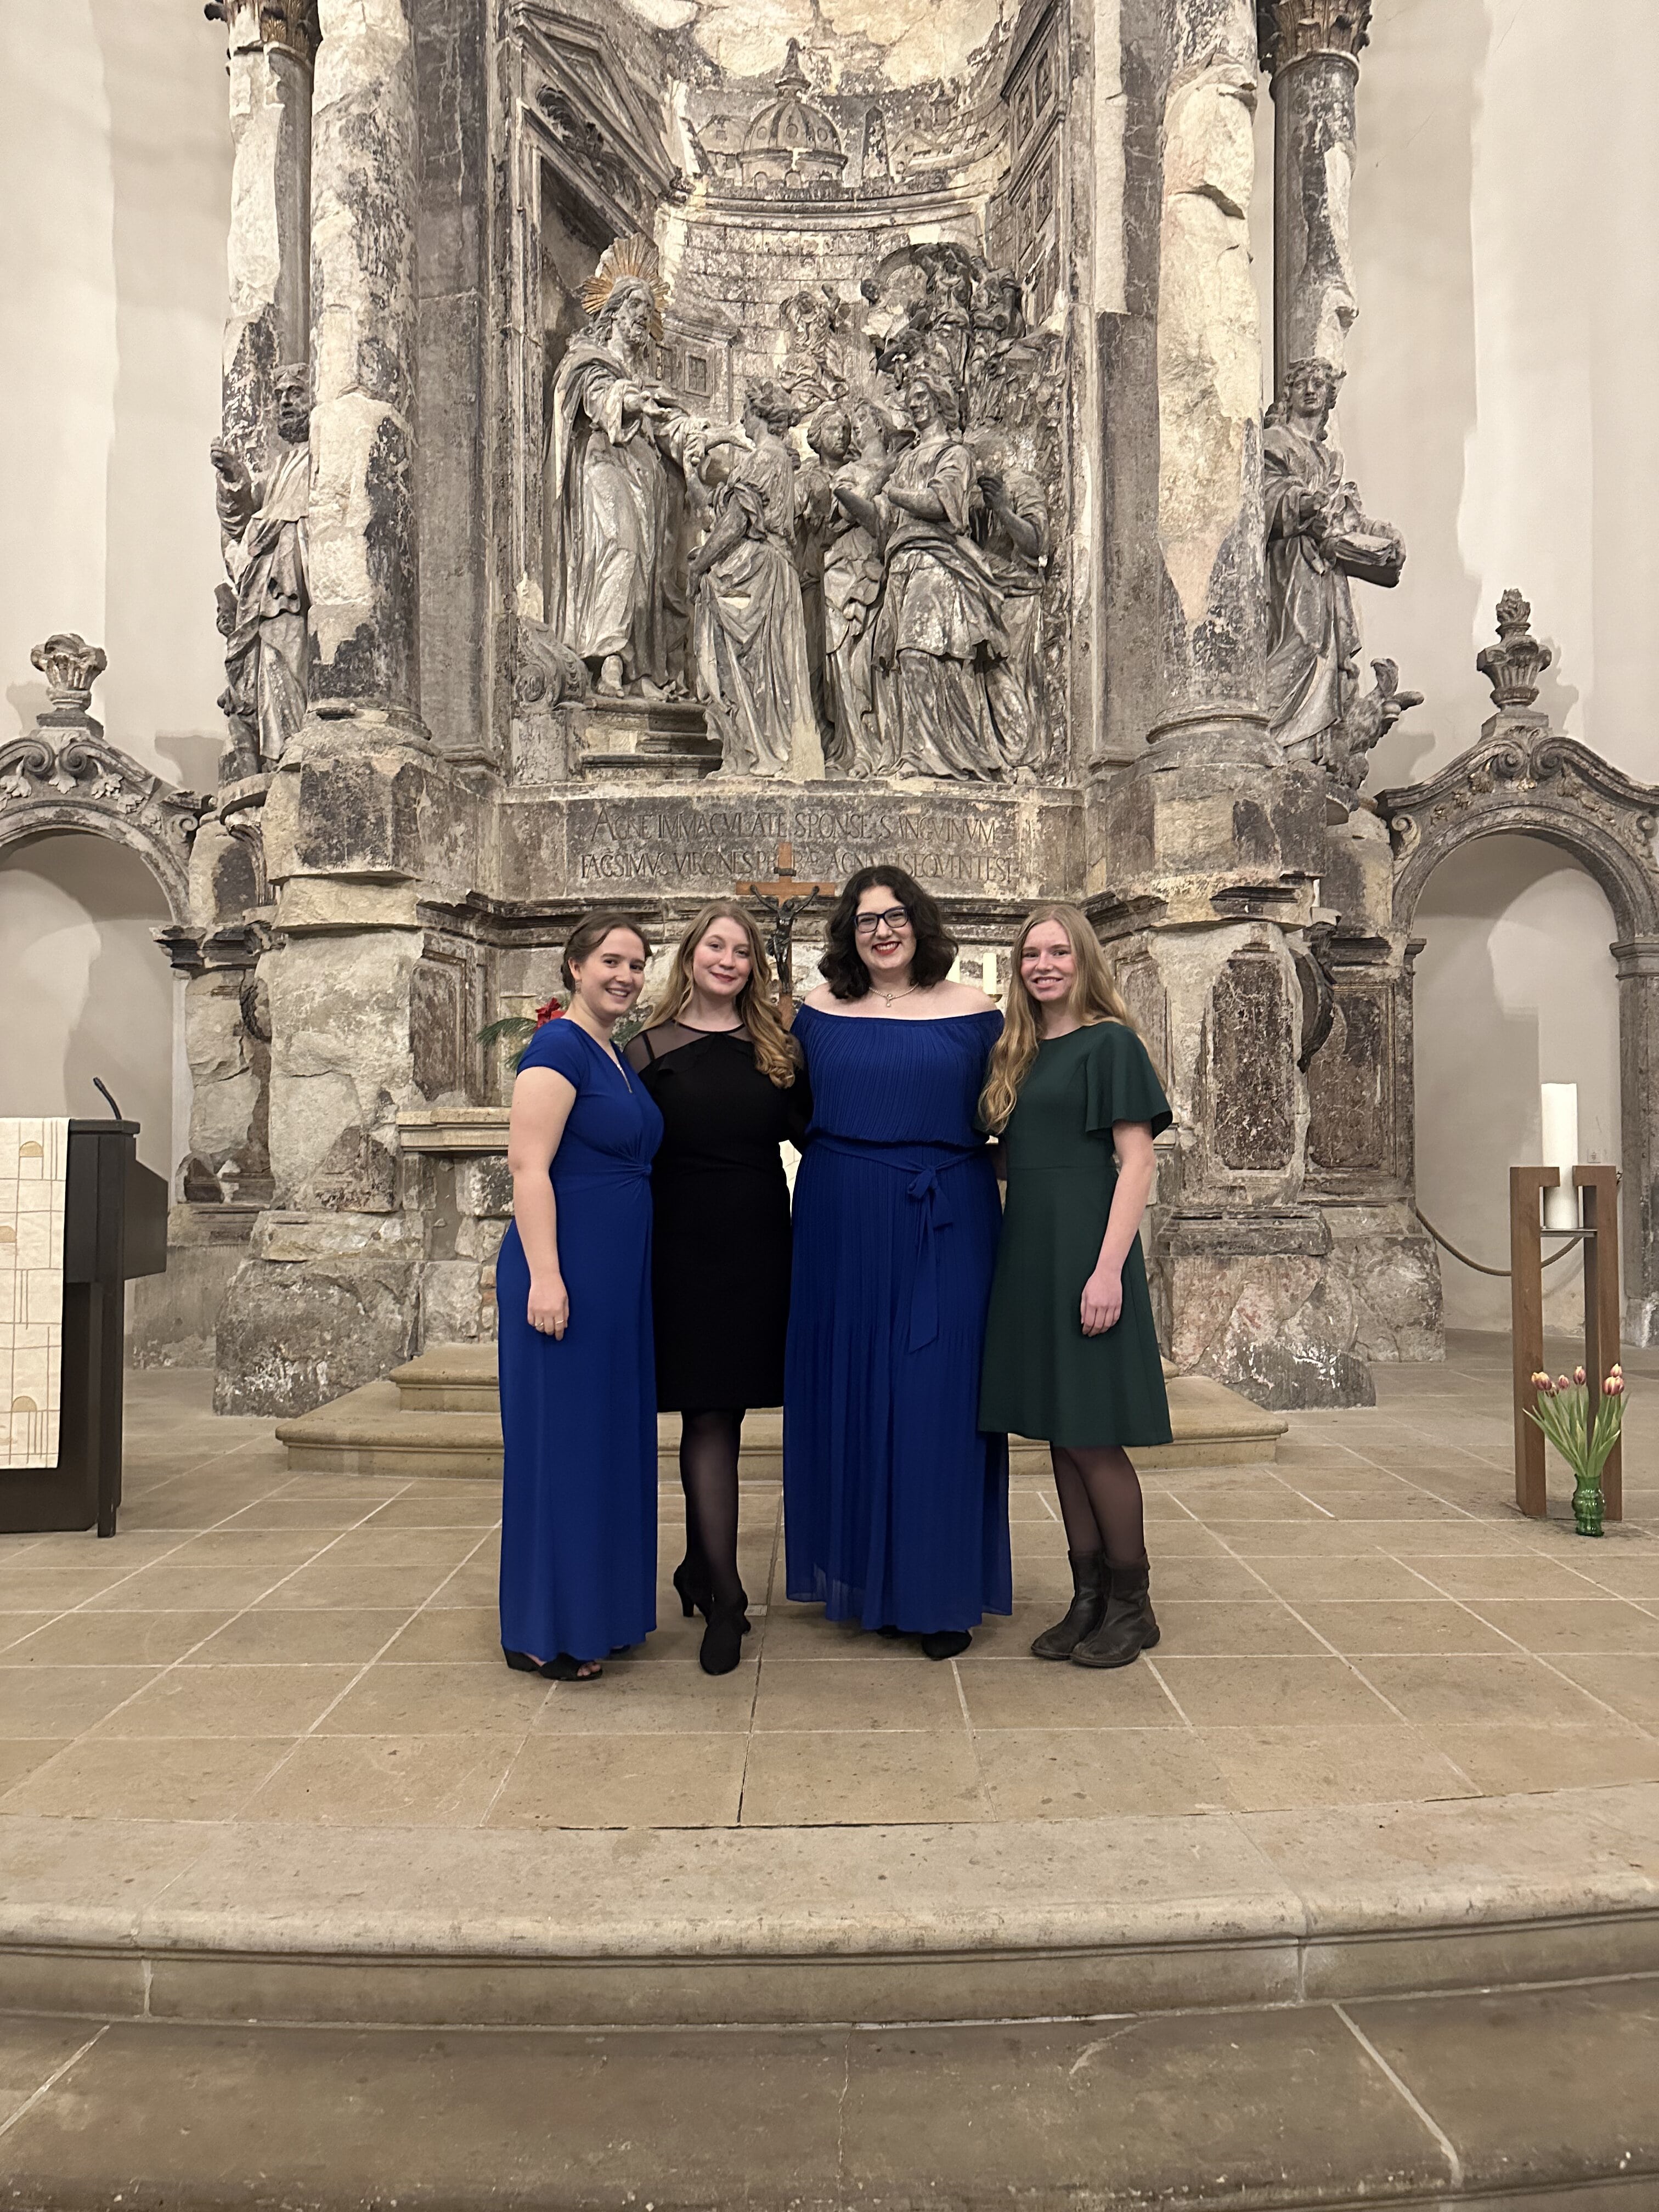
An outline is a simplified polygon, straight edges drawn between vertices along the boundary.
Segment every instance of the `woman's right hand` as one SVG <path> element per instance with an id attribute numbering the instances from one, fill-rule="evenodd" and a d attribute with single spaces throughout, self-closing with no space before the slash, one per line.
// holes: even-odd
<path id="1" fill-rule="evenodd" d="M 538 1332 L 562 1340 L 568 1324 L 569 1304 L 568 1292 L 562 1278 L 556 1276 L 544 1284 L 532 1279 L 528 1297 L 527 1316 L 532 1327 Z"/>

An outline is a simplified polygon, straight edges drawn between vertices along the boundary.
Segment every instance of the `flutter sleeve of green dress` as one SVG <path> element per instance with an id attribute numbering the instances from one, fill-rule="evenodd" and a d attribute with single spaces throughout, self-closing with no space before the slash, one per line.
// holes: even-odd
<path id="1" fill-rule="evenodd" d="M 1147 1049 L 1135 1031 L 1116 1021 L 1099 1024 L 1091 1033 L 1085 1069 L 1085 1127 L 1088 1133 L 1109 1136 L 1115 1123 L 1149 1123 L 1154 1139 L 1172 1124 L 1173 1114 Z"/>

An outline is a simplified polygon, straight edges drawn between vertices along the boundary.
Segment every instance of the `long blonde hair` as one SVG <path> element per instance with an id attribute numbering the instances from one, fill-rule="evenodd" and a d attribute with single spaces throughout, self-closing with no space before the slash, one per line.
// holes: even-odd
<path id="1" fill-rule="evenodd" d="M 1066 932 L 1077 966 L 1069 1006 L 1085 1028 L 1109 1020 L 1137 1029 L 1088 919 L 1078 907 L 1061 902 L 1039 905 L 1028 915 L 1013 940 L 1004 1006 L 1004 1028 L 990 1057 L 981 1109 L 986 1124 L 994 1133 L 1000 1133 L 1012 1116 L 1022 1086 L 1036 1059 L 1040 1041 L 1035 1005 L 1022 980 L 1022 955 L 1030 932 L 1041 923 L 1056 922 Z"/>
<path id="2" fill-rule="evenodd" d="M 800 1061 L 799 1052 L 781 1020 L 770 961 L 755 921 L 739 904 L 716 899 L 702 908 L 684 931 L 673 952 L 662 994 L 643 1027 L 648 1031 L 677 1021 L 690 1001 L 692 992 L 692 959 L 696 945 L 716 921 L 725 919 L 738 924 L 745 933 L 751 961 L 750 977 L 736 997 L 735 1011 L 750 1032 L 757 1066 L 779 1089 L 792 1086 Z"/>

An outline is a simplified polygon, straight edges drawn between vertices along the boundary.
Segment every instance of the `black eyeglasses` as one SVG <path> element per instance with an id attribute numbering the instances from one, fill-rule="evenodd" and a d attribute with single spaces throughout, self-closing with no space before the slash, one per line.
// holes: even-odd
<path id="1" fill-rule="evenodd" d="M 890 933 L 897 934 L 911 926 L 907 908 L 896 905 L 883 911 L 859 913 L 855 917 L 854 927 L 857 935 L 872 938 L 884 927 Z"/>

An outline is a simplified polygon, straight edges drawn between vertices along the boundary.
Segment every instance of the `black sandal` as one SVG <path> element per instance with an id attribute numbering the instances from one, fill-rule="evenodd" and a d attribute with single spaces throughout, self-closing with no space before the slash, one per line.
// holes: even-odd
<path id="1" fill-rule="evenodd" d="M 599 1679 L 603 1673 L 603 1663 L 592 1664 L 592 1672 L 583 1674 L 579 1669 L 591 1662 L 581 1662 L 565 1653 L 557 1654 L 552 1661 L 539 1662 L 528 1654 L 503 1647 L 503 1655 L 508 1667 L 514 1670 L 532 1673 L 551 1680 L 586 1682 Z"/>

